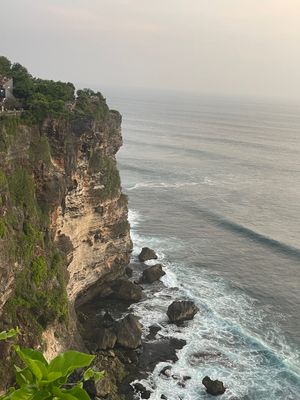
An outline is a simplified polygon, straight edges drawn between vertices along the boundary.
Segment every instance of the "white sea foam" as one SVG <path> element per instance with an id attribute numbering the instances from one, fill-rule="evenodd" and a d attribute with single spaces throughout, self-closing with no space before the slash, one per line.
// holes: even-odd
<path id="1" fill-rule="evenodd" d="M 174 374 L 192 376 L 185 389 L 178 387 L 176 380 L 163 380 L 158 373 L 166 363 L 159 364 L 149 378 L 147 385 L 153 388 L 152 400 L 159 400 L 162 394 L 173 400 L 192 400 L 209 399 L 201 383 L 202 378 L 206 375 L 223 380 L 228 389 L 221 399 L 228 400 L 238 399 L 273 400 L 299 400 L 300 385 L 299 368 L 299 353 L 289 347 L 275 321 L 281 317 L 272 310 L 273 321 L 268 322 L 266 317 L 270 311 L 258 307 L 255 301 L 238 290 L 231 288 L 219 277 L 197 267 L 176 263 L 170 263 L 165 255 L 168 249 L 176 248 L 178 244 L 175 239 L 150 238 L 139 234 L 134 228 L 132 234 L 136 256 L 142 246 L 147 245 L 158 251 L 160 261 L 164 260 L 164 267 L 166 274 L 162 279 L 165 288 L 142 302 L 132 306 L 133 311 L 140 316 L 146 335 L 150 326 L 156 321 L 162 328 L 157 335 L 184 338 L 188 344 L 178 352 L 179 360 L 173 367 Z M 193 300 L 201 310 L 185 328 L 178 328 L 167 323 L 166 310 L 172 299 L 188 298 Z M 138 217 L 138 213 L 130 212 L 133 221 Z M 136 220 L 134 227 L 139 226 Z"/>
<path id="2" fill-rule="evenodd" d="M 178 188 L 192 186 L 199 185 L 199 183 L 197 182 L 177 182 L 173 183 L 159 182 L 140 182 L 142 183 L 138 183 L 131 187 L 127 188 L 128 191 L 144 188 Z"/>
<path id="3" fill-rule="evenodd" d="M 199 185 L 218 186 L 222 186 L 231 184 L 236 183 L 233 180 L 232 176 L 229 176 L 227 180 L 224 180 L 224 176 L 221 181 L 215 177 L 211 177 L 205 176 L 204 178 L 198 181 L 190 181 L 168 182 L 163 182 L 149 181 L 136 183 L 136 184 L 125 189 L 128 191 L 136 190 L 146 188 L 160 188 L 164 189 L 173 188 L 177 189 L 178 188 L 190 187 Z"/>
<path id="4" fill-rule="evenodd" d="M 140 223 L 141 219 L 140 213 L 139 212 L 135 210 L 129 209 L 128 212 L 128 220 L 130 224 L 132 229 L 136 228 L 139 223 Z"/>

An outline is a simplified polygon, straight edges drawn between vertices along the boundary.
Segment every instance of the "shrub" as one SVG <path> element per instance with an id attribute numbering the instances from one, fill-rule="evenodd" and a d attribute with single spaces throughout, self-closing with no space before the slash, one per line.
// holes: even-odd
<path id="1" fill-rule="evenodd" d="M 22 168 L 17 168 L 9 178 L 9 188 L 12 200 L 16 206 L 25 207 L 31 215 L 36 215 L 37 211 L 36 209 L 35 190 L 34 182 L 32 177 L 26 169 Z"/>
<path id="2" fill-rule="evenodd" d="M 101 172 L 101 180 L 100 184 L 104 186 L 99 193 L 101 197 L 106 198 L 110 198 L 114 196 L 119 191 L 120 187 L 120 176 L 115 161 L 110 157 L 105 154 L 100 152 L 99 150 L 94 150 L 91 154 L 89 162 L 90 169 L 92 173 Z"/>
<path id="3" fill-rule="evenodd" d="M 38 286 L 42 283 L 47 276 L 47 272 L 48 268 L 46 259 L 42 256 L 38 257 L 32 261 L 31 266 L 32 279 L 34 283 Z"/>
<path id="4" fill-rule="evenodd" d="M 45 400 L 61 399 L 68 400 L 90 400 L 89 396 L 83 387 L 83 382 L 92 379 L 96 382 L 103 377 L 103 372 L 95 372 L 92 368 L 88 368 L 84 373 L 81 378 L 74 383 L 69 383 L 68 379 L 77 369 L 89 367 L 95 356 L 72 350 L 60 354 L 48 363 L 41 352 L 31 349 L 25 349 L 18 346 L 13 346 L 16 352 L 23 364 L 23 369 L 15 365 L 16 374 L 15 379 L 18 387 L 11 387 L 6 394 L 0 396 L 0 400 L 24 400 L 28 399 Z M 0 340 L 5 340 L 15 336 L 19 332 L 18 329 L 12 329 L 8 332 L 0 332 Z"/>

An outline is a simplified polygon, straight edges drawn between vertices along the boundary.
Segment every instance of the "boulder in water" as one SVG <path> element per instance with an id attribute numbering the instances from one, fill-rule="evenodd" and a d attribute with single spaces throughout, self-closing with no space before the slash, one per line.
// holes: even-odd
<path id="1" fill-rule="evenodd" d="M 134 383 L 133 386 L 135 390 L 140 396 L 143 399 L 149 399 L 151 395 L 151 391 L 146 389 L 145 386 L 140 383 Z"/>
<path id="2" fill-rule="evenodd" d="M 224 386 L 223 382 L 222 382 L 218 380 L 211 380 L 210 377 L 206 376 L 205 376 L 202 381 L 202 383 L 205 387 L 207 392 L 208 393 L 214 396 L 216 396 L 224 394 L 226 389 Z"/>
<path id="3" fill-rule="evenodd" d="M 167 314 L 168 316 L 170 321 L 174 323 L 178 323 L 189 320 L 192 320 L 194 316 L 199 310 L 197 306 L 191 301 L 175 301 L 168 307 Z"/>
<path id="4" fill-rule="evenodd" d="M 117 344 L 123 347 L 131 349 L 135 349 L 141 345 L 142 327 L 137 317 L 136 318 L 133 314 L 129 314 L 117 322 L 115 327 L 117 339 Z"/>
<path id="5" fill-rule="evenodd" d="M 159 374 L 164 376 L 166 378 L 170 378 L 172 375 L 172 366 L 168 365 L 169 366 L 166 366 L 161 370 Z"/>
<path id="6" fill-rule="evenodd" d="M 155 252 L 151 249 L 147 247 L 144 247 L 138 257 L 141 262 L 145 262 L 145 261 L 153 259 L 157 259 L 158 258 Z"/>
<path id="7" fill-rule="evenodd" d="M 140 280 L 141 283 L 148 283 L 150 284 L 158 280 L 163 276 L 165 275 L 165 273 L 162 268 L 162 265 L 160 264 L 156 264 L 144 270 L 142 276 Z"/>

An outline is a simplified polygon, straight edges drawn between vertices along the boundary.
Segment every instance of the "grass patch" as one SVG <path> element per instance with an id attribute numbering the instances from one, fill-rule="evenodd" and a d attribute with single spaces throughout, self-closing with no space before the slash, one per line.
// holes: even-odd
<path id="1" fill-rule="evenodd" d="M 3 218 L 0 218 L 0 239 L 2 239 L 6 236 L 7 230 L 7 228 Z"/>
<path id="2" fill-rule="evenodd" d="M 65 260 L 63 256 L 56 251 L 50 237 L 46 240 L 45 230 L 48 226 L 45 221 L 45 216 L 40 209 L 36 198 L 34 181 L 30 173 L 25 169 L 17 168 L 8 179 L 9 196 L 13 205 L 5 217 L 4 224 L 12 234 L 9 242 L 6 243 L 9 248 L 9 259 L 11 263 L 16 262 L 22 266 L 21 271 L 16 274 L 14 292 L 5 305 L 4 310 L 12 325 L 18 325 L 38 339 L 46 326 L 56 320 L 67 321 L 68 315 L 68 300 L 66 290 L 66 281 Z M 4 180 L 3 173 L 0 179 Z M 0 236 L 2 230 L 0 224 Z"/>
<path id="3" fill-rule="evenodd" d="M 33 260 L 31 264 L 32 281 L 38 286 L 40 286 L 42 282 L 44 282 L 47 276 L 47 274 L 48 268 L 46 259 L 42 256 L 39 256 Z"/>
<path id="4" fill-rule="evenodd" d="M 36 216 L 37 212 L 34 181 L 32 177 L 26 169 L 22 168 L 17 168 L 9 178 L 8 181 L 11 198 L 15 206 L 21 207 L 27 210 L 28 214 L 32 216 Z"/>
<path id="5" fill-rule="evenodd" d="M 6 116 L 1 116 L 0 119 L 0 125 L 2 128 L 2 134 L 4 129 L 5 131 L 5 133 L 10 136 L 12 136 L 16 135 L 18 126 L 20 125 L 21 121 L 20 116 L 8 115 Z"/>
<path id="6" fill-rule="evenodd" d="M 118 192 L 120 188 L 120 177 L 119 172 L 117 168 L 115 160 L 105 154 L 102 153 L 98 150 L 94 150 L 91 154 L 89 162 L 90 170 L 92 173 L 101 172 L 100 184 L 104 186 L 104 188 L 100 190 L 100 197 L 105 198 L 111 198 L 115 196 Z"/>
<path id="7" fill-rule="evenodd" d="M 36 139 L 32 141 L 30 147 L 29 152 L 29 156 L 30 160 L 33 164 L 37 162 L 38 161 L 42 161 L 48 165 L 50 165 L 51 161 L 51 151 L 47 136 L 41 136 Z"/>

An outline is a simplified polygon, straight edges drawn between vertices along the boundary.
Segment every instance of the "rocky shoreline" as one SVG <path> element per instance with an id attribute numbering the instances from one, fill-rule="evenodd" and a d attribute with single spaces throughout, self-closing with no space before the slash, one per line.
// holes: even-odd
<path id="1" fill-rule="evenodd" d="M 172 364 L 178 360 L 177 351 L 183 348 L 186 344 L 185 340 L 172 337 L 159 336 L 161 326 L 154 321 L 147 334 L 143 331 L 143 327 L 136 316 L 132 312 L 131 305 L 146 300 L 145 287 L 151 285 L 150 296 L 161 290 L 164 286 L 160 279 L 165 273 L 161 264 L 147 265 L 145 261 L 157 259 L 155 251 L 144 247 L 137 260 L 132 261 L 124 271 L 124 275 L 117 280 L 112 282 L 106 290 L 99 293 L 89 301 L 77 307 L 79 330 L 89 351 L 97 355 L 95 365 L 98 369 L 107 371 L 105 377 L 90 393 L 91 397 L 95 399 L 125 400 L 142 399 L 149 399 L 154 387 L 144 385 L 140 382 L 147 379 L 158 363 L 164 362 L 171 363 L 160 371 L 160 375 L 165 379 L 176 380 L 178 386 L 184 388 L 192 377 L 188 376 L 178 376 L 172 373 Z M 190 321 L 199 310 L 192 301 L 180 300 L 171 303 L 166 311 L 166 324 L 175 324 L 180 328 L 184 328 L 185 321 Z M 209 394 L 216 395 L 224 393 L 225 389 L 222 382 L 216 381 L 211 381 L 209 377 L 205 377 L 202 382 Z M 162 399 L 167 399 L 164 393 L 160 393 Z"/>

